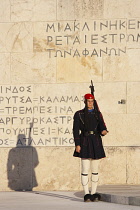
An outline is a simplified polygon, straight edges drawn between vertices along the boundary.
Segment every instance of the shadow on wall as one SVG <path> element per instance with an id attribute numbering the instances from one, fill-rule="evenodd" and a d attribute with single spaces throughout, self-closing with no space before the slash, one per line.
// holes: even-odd
<path id="1" fill-rule="evenodd" d="M 28 138 L 23 134 L 19 134 L 17 137 L 17 142 L 16 147 L 11 149 L 8 156 L 7 167 L 8 186 L 11 190 L 20 191 L 32 191 L 32 189 L 38 185 L 36 178 L 35 171 L 35 167 L 39 164 L 38 157 L 36 149 L 32 146 L 31 145 L 31 130 L 33 126 L 33 123 L 31 123 L 30 126 L 29 136 Z"/>

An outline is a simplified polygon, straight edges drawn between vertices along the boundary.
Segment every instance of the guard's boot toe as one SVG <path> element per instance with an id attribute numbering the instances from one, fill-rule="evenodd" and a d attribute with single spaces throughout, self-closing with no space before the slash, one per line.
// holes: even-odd
<path id="1" fill-rule="evenodd" d="M 92 202 L 96 201 L 100 201 L 101 199 L 101 195 L 97 193 L 91 195 L 91 200 Z"/>
<path id="2" fill-rule="evenodd" d="M 90 194 L 86 194 L 84 197 L 84 202 L 90 202 L 91 200 L 91 195 Z"/>

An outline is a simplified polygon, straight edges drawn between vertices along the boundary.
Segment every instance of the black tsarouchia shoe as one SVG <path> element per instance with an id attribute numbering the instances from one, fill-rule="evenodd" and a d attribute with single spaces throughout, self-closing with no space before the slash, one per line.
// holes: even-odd
<path id="1" fill-rule="evenodd" d="M 91 195 L 90 194 L 86 194 L 84 197 L 84 202 L 90 202 L 91 200 Z"/>
<path id="2" fill-rule="evenodd" d="M 101 195 L 97 193 L 93 194 L 89 197 L 91 197 L 91 201 L 93 202 L 96 201 L 100 201 L 101 199 Z"/>

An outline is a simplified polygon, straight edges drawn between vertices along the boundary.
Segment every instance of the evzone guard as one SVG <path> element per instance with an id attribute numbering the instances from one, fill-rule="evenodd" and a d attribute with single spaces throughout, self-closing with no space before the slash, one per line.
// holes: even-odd
<path id="1" fill-rule="evenodd" d="M 98 168 L 100 160 L 100 159 L 105 157 L 105 154 L 102 142 L 102 140 L 101 136 L 104 136 L 108 133 L 107 128 L 104 122 L 103 117 L 99 109 L 96 101 L 94 95 L 94 88 L 92 84 L 91 90 L 92 94 L 86 94 L 84 97 L 85 108 L 76 112 L 74 115 L 73 129 L 73 133 L 75 144 L 75 150 L 73 156 L 81 158 L 81 181 L 83 186 L 84 192 L 84 200 L 85 202 L 90 201 L 100 200 L 101 198 L 100 193 L 99 195 L 96 191 L 98 182 Z M 88 185 L 89 181 L 88 177 L 90 167 L 91 169 L 91 194 L 89 191 L 89 187 Z"/>

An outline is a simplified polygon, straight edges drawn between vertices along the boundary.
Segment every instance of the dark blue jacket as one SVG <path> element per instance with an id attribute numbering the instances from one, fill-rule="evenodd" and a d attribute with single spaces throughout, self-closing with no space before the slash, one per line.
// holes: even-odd
<path id="1" fill-rule="evenodd" d="M 74 150 L 74 155 L 75 157 L 86 158 L 99 159 L 105 157 L 105 154 L 102 143 L 101 133 L 103 130 L 107 130 L 106 126 L 103 119 L 101 112 L 98 113 L 98 117 L 94 110 L 92 111 L 94 112 L 89 112 L 90 127 L 89 130 L 94 132 L 94 134 L 92 134 L 86 135 L 87 131 L 85 131 L 84 113 L 84 109 L 77 111 L 74 116 L 73 129 L 73 137 L 74 135 L 75 146 L 80 145 L 81 147 L 81 151 L 82 152 L 78 153 L 75 151 Z"/>

